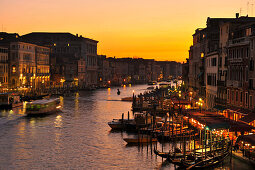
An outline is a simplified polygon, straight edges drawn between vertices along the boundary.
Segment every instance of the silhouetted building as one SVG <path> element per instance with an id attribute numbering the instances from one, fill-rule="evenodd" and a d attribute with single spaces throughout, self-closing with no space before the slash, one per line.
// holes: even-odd
<path id="1" fill-rule="evenodd" d="M 51 60 L 50 65 L 51 63 L 51 71 L 53 83 L 57 85 L 62 81 L 67 86 L 72 86 L 77 84 L 77 82 L 82 83 L 78 86 L 85 86 L 97 85 L 98 76 L 97 69 L 97 45 L 98 41 L 87 38 L 81 36 L 75 35 L 68 33 L 55 33 L 33 32 L 35 33 L 30 33 L 22 36 L 21 39 L 24 41 L 32 43 L 49 47 L 51 50 L 51 54 L 50 56 Z M 85 67 L 85 70 L 81 70 Z"/>
<path id="2" fill-rule="evenodd" d="M 186 62 L 182 64 L 182 81 L 184 81 L 185 85 L 188 85 L 189 83 L 189 76 L 188 78 L 189 72 L 189 59 L 186 59 Z"/>
<path id="3" fill-rule="evenodd" d="M 3 92 L 4 89 L 8 88 L 8 72 L 9 68 L 8 63 L 9 59 L 8 58 L 9 54 L 8 56 L 8 48 L 0 47 L 0 92 Z"/>
<path id="4" fill-rule="evenodd" d="M 228 51 L 229 43 L 228 39 L 232 34 L 231 30 L 238 26 L 244 25 L 255 21 L 255 18 L 251 17 L 241 17 L 237 18 L 207 18 L 207 27 L 203 29 L 197 29 L 193 37 L 193 45 L 190 49 L 189 64 L 189 83 L 190 91 L 194 91 L 198 93 L 200 97 L 206 97 L 206 104 L 207 108 L 213 108 L 217 104 L 226 104 L 227 91 L 226 90 L 226 82 L 228 59 Z"/>

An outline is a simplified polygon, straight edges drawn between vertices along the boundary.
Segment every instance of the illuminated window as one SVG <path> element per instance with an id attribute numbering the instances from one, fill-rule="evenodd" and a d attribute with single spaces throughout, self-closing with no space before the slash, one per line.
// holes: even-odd
<path id="1" fill-rule="evenodd" d="M 248 28 L 247 30 L 246 28 L 246 36 L 250 36 L 252 32 L 251 29 L 252 28 Z"/>
<path id="2" fill-rule="evenodd" d="M 12 72 L 15 73 L 16 71 L 16 67 L 14 66 L 12 66 Z"/>

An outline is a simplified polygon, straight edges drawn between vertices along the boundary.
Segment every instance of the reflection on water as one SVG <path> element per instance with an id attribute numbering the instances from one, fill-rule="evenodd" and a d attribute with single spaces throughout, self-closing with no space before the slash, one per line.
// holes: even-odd
<path id="1" fill-rule="evenodd" d="M 67 97 L 60 97 L 60 101 L 63 106 L 62 112 L 47 116 L 41 117 L 25 117 L 22 109 L 13 110 L 13 112 L 1 112 L 0 123 L 0 169 L 174 169 L 173 165 L 156 156 L 153 152 L 154 147 L 163 148 L 160 144 L 155 145 L 127 146 L 123 138 L 128 137 L 135 136 L 135 134 L 128 134 L 124 132 L 113 132 L 106 123 L 114 118 L 121 118 L 121 114 L 125 112 L 125 118 L 127 117 L 127 113 L 131 108 L 131 102 L 122 102 L 120 98 L 132 96 L 134 90 L 136 95 L 147 89 L 146 85 L 133 86 L 129 85 L 121 87 L 114 87 L 107 89 L 101 89 L 94 91 L 82 91 Z M 251 168 L 233 159 L 232 163 L 226 162 L 223 168 L 226 169 Z M 164 150 L 168 151 L 171 145 L 164 144 Z M 120 88 L 121 94 L 117 95 L 117 88 Z"/>
<path id="2" fill-rule="evenodd" d="M 74 98 L 75 104 L 75 116 L 79 116 L 79 93 L 77 93 L 79 92 L 75 93 L 75 100 Z"/>
<path id="3" fill-rule="evenodd" d="M 62 126 L 62 117 L 63 116 L 59 115 L 58 116 L 57 115 L 54 123 L 56 128 L 61 128 Z"/>

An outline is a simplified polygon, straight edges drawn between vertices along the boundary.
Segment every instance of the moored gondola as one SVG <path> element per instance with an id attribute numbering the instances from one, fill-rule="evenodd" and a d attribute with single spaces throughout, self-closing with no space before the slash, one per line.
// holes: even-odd
<path id="1" fill-rule="evenodd" d="M 231 147 L 231 142 L 228 142 L 227 146 L 223 150 L 219 150 L 216 155 L 211 155 L 204 158 L 201 156 L 197 157 L 195 160 L 183 159 L 179 163 L 178 165 L 187 169 L 206 168 L 212 167 L 213 166 L 224 161 L 224 159 L 230 155 Z"/>

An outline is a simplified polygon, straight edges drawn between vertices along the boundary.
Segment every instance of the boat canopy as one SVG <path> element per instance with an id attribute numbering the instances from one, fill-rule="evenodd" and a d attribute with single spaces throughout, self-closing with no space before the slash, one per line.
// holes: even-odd
<path id="1" fill-rule="evenodd" d="M 228 129 L 233 132 L 237 131 L 238 132 L 248 132 L 255 128 L 245 123 L 239 121 L 235 121 L 227 119 L 223 116 L 216 113 L 217 112 L 203 111 L 204 112 L 194 110 L 190 111 L 187 111 L 186 115 L 189 117 L 194 119 L 205 125 L 211 130 L 215 129 L 216 130 Z"/>
<path id="2" fill-rule="evenodd" d="M 253 146 L 255 146 L 255 134 L 251 134 L 253 135 L 242 135 L 238 137 L 237 142 L 242 141 L 249 143 Z"/>
<path id="3" fill-rule="evenodd" d="M 58 101 L 60 99 L 55 98 L 57 99 L 47 99 L 37 100 L 29 103 L 27 103 L 32 105 L 37 104 L 48 104 L 49 103 Z"/>
<path id="4" fill-rule="evenodd" d="M 246 116 L 243 117 L 239 120 L 247 123 L 249 123 L 255 120 L 255 113 L 253 112 L 250 113 Z"/>

